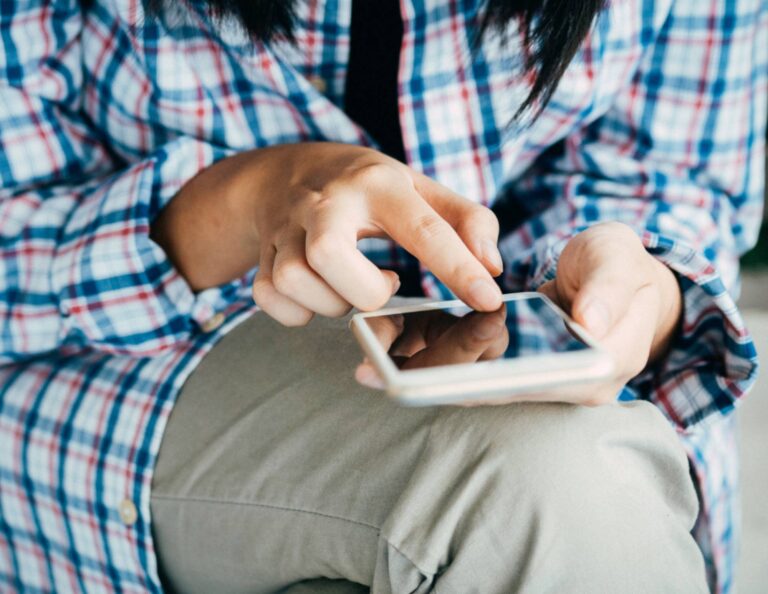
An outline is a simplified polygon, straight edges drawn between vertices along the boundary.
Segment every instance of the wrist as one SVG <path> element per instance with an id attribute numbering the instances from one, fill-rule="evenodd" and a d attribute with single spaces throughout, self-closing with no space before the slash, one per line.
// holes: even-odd
<path id="1" fill-rule="evenodd" d="M 152 239 L 163 248 L 167 256 L 194 291 L 199 291 L 234 280 L 258 264 L 259 250 L 258 234 L 252 213 L 252 195 L 247 192 L 240 170 L 244 168 L 239 155 L 221 161 L 206 169 L 184 185 L 177 194 L 153 222 L 150 234 Z"/>
<path id="2" fill-rule="evenodd" d="M 658 317 L 655 335 L 651 351 L 650 361 L 654 362 L 664 356 L 669 350 L 679 331 L 683 310 L 682 292 L 676 275 L 668 266 L 649 254 L 648 257 L 652 259 L 652 264 L 656 280 L 655 284 L 658 291 Z"/>

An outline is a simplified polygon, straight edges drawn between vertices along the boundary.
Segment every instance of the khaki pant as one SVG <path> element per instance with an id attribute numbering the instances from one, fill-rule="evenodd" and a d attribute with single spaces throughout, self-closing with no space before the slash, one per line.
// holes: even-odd
<path id="1" fill-rule="evenodd" d="M 259 312 L 224 338 L 204 360 L 183 389 L 163 440 L 153 485 L 152 516 L 160 562 L 168 589 L 182 593 L 339 592 L 481 594 L 524 592 L 623 593 L 706 593 L 704 562 L 689 532 L 697 514 L 697 502 L 684 454 L 673 431 L 654 407 L 646 403 L 588 408 L 565 405 L 530 404 L 471 408 L 402 408 L 355 383 L 352 370 L 362 355 L 344 321 L 317 320 L 305 329 L 284 329 Z"/>

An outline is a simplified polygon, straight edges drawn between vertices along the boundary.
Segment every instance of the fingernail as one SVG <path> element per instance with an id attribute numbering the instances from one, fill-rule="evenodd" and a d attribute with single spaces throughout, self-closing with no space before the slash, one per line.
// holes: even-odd
<path id="1" fill-rule="evenodd" d="M 396 278 L 393 284 L 392 293 L 392 295 L 396 294 L 399 289 L 401 286 L 401 280 L 398 278 Z"/>
<path id="2" fill-rule="evenodd" d="M 503 270 L 503 261 L 497 245 L 496 243 L 487 239 L 482 241 L 482 250 L 485 260 L 489 262 L 498 270 Z"/>
<path id="3" fill-rule="evenodd" d="M 596 338 L 601 338 L 607 334 L 611 325 L 611 319 L 610 312 L 606 304 L 602 300 L 595 298 L 588 302 L 588 304 L 583 308 L 582 317 L 586 329 Z"/>
<path id="4" fill-rule="evenodd" d="M 473 302 L 473 305 L 487 311 L 495 310 L 499 306 L 500 294 L 500 290 L 497 285 L 488 281 L 476 280 L 469 286 L 469 294 Z"/>

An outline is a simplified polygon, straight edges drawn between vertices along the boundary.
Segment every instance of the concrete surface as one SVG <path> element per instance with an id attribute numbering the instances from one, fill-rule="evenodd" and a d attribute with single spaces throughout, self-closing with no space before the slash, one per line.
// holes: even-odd
<path id="1" fill-rule="evenodd" d="M 742 554 L 736 582 L 739 594 L 768 594 L 768 273 L 752 274 L 745 276 L 743 297 L 741 303 L 748 326 L 756 342 L 763 366 L 756 388 L 746 399 L 739 411 L 741 460 L 742 467 L 743 521 Z"/>

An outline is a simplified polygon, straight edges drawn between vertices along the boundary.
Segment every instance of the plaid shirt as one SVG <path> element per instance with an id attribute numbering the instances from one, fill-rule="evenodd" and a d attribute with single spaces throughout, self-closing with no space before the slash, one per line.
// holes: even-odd
<path id="1" fill-rule="evenodd" d="M 301 1 L 296 43 L 250 44 L 237 28 L 210 18 L 200 2 L 180 3 L 156 20 L 145 16 L 140 0 L 96 0 L 87 10 L 79 0 L 0 0 L 0 590 L 32 592 L 160 592 L 150 525 L 149 500 L 153 467 L 164 427 L 182 383 L 220 337 L 255 309 L 248 296 L 251 275 L 195 295 L 148 235 L 151 221 L 186 181 L 218 159 L 243 149 L 311 140 L 372 144 L 369 138 L 342 111 L 349 40 L 350 0 Z M 690 456 L 704 506 L 695 533 L 705 555 L 713 589 L 731 591 L 736 540 L 737 461 L 730 413 L 756 376 L 756 353 L 733 301 L 738 288 L 738 256 L 753 244 L 760 221 L 768 66 L 768 4 L 763 0 L 613 0 L 567 71 L 551 103 L 531 125 L 508 124 L 531 83 L 521 72 L 522 49 L 516 28 L 510 28 L 507 45 L 491 35 L 472 55 L 469 43 L 477 29 L 479 0 L 401 0 L 405 29 L 400 71 L 400 117 L 408 164 L 473 200 L 497 205 L 505 232 L 501 242 L 508 290 L 534 287 L 554 275 L 559 252 L 568 238 L 598 220 L 621 220 L 637 230 L 649 250 L 679 274 L 685 304 L 681 335 L 665 362 L 632 382 L 622 396 L 654 401 L 677 428 Z M 408 261 L 398 247 L 372 240 L 365 247 L 375 260 L 398 267 Z M 425 291 L 439 297 L 446 290 L 423 270 Z"/>

